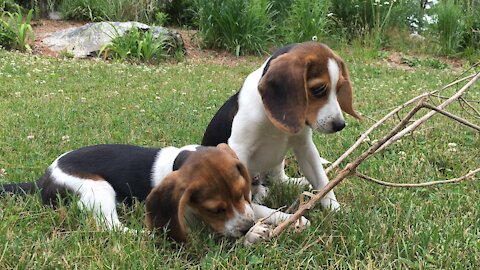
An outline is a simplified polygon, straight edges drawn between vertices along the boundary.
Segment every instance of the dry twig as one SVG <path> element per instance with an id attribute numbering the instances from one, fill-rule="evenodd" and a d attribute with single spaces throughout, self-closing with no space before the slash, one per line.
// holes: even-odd
<path id="1" fill-rule="evenodd" d="M 348 164 L 344 169 L 340 171 L 338 175 L 333 179 L 322 189 L 317 193 L 306 203 L 302 206 L 293 214 L 286 220 L 280 224 L 274 229 L 272 233 L 272 237 L 277 236 L 283 232 L 288 226 L 296 220 L 300 218 L 305 212 L 313 208 L 317 202 L 323 198 L 329 191 L 347 177 L 354 173 L 357 167 L 366 159 L 375 153 L 375 151 L 383 145 L 387 141 L 400 131 L 408 122 L 414 115 L 422 106 L 424 99 L 421 99 L 419 103 L 415 106 L 399 124 L 387 135 L 371 147 L 354 161 Z"/>
<path id="2" fill-rule="evenodd" d="M 378 151 L 381 151 L 402 137 L 406 134 L 410 132 L 423 123 L 433 116 L 437 111 L 431 111 L 401 131 L 399 132 L 383 145 Z M 457 92 L 452 96 L 437 107 L 440 109 L 442 109 L 454 101 L 461 97 L 461 95 L 475 83 L 480 77 L 480 72 L 478 72 L 470 81 Z"/>
<path id="3" fill-rule="evenodd" d="M 480 127 L 464 119 L 454 115 L 439 108 L 427 103 L 423 103 L 423 107 L 425 107 L 440 113 L 461 123 L 465 125 L 478 131 L 480 131 Z"/>
<path id="4" fill-rule="evenodd" d="M 419 95 L 419 96 L 415 97 L 401 105 L 396 107 L 362 134 L 358 140 L 343 154 L 335 161 L 325 170 L 328 175 L 331 171 L 335 168 L 353 152 L 368 136 L 372 132 L 393 116 L 397 114 L 403 109 L 420 99 L 433 95 L 437 93 L 455 85 L 468 79 L 475 77 L 475 74 L 473 74 L 454 81 L 448 84 L 437 90 Z"/>
<path id="5" fill-rule="evenodd" d="M 379 151 L 405 135 L 426 121 L 437 112 L 441 113 L 455 120 L 478 131 L 479 127 L 459 117 L 445 111 L 442 109 L 454 101 L 459 99 L 465 91 L 471 87 L 480 77 L 480 72 L 455 81 L 438 90 L 420 95 L 397 107 L 385 116 L 360 136 L 360 138 L 338 159 L 329 167 L 326 170 L 327 174 L 356 149 L 367 136 L 376 128 L 410 104 L 418 101 L 416 106 L 385 136 L 374 144 L 371 147 L 352 162 L 347 164 L 326 186 L 317 193 L 313 195 L 309 201 L 299 206 L 299 209 L 286 220 L 277 226 L 272 233 L 272 237 L 277 236 L 283 232 L 289 225 L 300 218 L 306 212 L 314 207 L 317 202 L 321 200 L 324 196 L 338 184 L 346 178 L 352 175 L 355 175 L 376 183 L 390 186 L 401 187 L 409 187 L 428 186 L 440 184 L 460 182 L 473 176 L 480 171 L 480 167 L 474 170 L 461 177 L 453 179 L 415 184 L 403 184 L 384 182 L 365 175 L 355 169 L 365 160 Z M 425 102 L 428 97 L 469 78 L 472 79 L 452 96 L 436 107 Z M 421 108 L 428 108 L 433 110 L 406 127 L 411 119 Z"/>
<path id="6" fill-rule="evenodd" d="M 419 183 L 393 183 L 379 180 L 364 174 L 357 171 L 355 172 L 355 176 L 357 176 L 361 178 L 384 186 L 393 187 L 406 187 L 410 188 L 415 187 L 423 187 L 444 184 L 453 183 L 457 183 L 473 177 L 476 174 L 480 172 L 480 168 L 474 169 L 476 170 L 471 171 L 465 175 L 462 176 L 457 178 L 444 180 L 431 181 Z"/>

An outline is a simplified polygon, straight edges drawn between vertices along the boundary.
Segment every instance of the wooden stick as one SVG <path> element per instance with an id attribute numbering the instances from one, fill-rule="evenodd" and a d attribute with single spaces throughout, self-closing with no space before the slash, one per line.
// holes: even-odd
<path id="1" fill-rule="evenodd" d="M 464 103 L 460 102 L 460 103 L 466 112 L 473 116 L 477 118 L 480 118 L 480 112 L 474 107 L 469 103 L 472 101 L 468 101 L 462 97 L 460 97 L 460 101 L 464 101 L 462 102 Z M 476 114 L 471 113 L 463 107 L 463 103 L 464 104 L 468 106 L 471 110 L 473 110 Z"/>
<path id="2" fill-rule="evenodd" d="M 344 179 L 354 173 L 359 164 L 376 152 L 376 150 L 382 146 L 386 142 L 401 130 L 403 129 L 408 122 L 421 108 L 425 98 L 423 98 L 407 115 L 396 127 L 392 129 L 390 133 L 383 138 L 371 147 L 351 163 L 347 164 L 345 168 L 341 170 L 337 176 L 332 180 L 312 198 L 287 219 L 275 228 L 272 233 L 272 237 L 278 236 L 292 223 L 296 220 L 300 218 L 305 212 L 313 208 L 318 201 L 322 199 L 325 195 Z"/>
<path id="3" fill-rule="evenodd" d="M 436 94 L 434 94 L 430 95 L 441 99 L 448 99 L 451 97 L 445 96 L 444 96 Z M 461 97 L 462 101 L 473 103 L 480 103 L 480 100 L 470 100 L 462 98 Z"/>
<path id="4" fill-rule="evenodd" d="M 410 132 L 430 118 L 437 112 L 435 111 L 431 111 L 398 133 L 390 139 L 377 150 L 381 151 L 402 137 L 406 134 Z M 438 108 L 442 109 L 459 98 L 462 94 L 474 84 L 480 77 L 480 72 L 478 72 L 472 79 L 457 92 L 447 100 L 438 106 Z"/>
<path id="5" fill-rule="evenodd" d="M 324 170 L 328 174 L 336 167 L 347 157 L 367 138 L 370 133 L 372 133 L 375 129 L 381 125 L 387 120 L 412 103 L 420 99 L 427 97 L 431 93 L 425 93 L 416 97 L 415 97 L 401 105 L 397 107 L 391 111 L 362 134 L 358 140 L 341 156 L 327 168 Z"/>
<path id="6" fill-rule="evenodd" d="M 429 92 L 428 95 L 433 95 L 444 90 L 453 86 L 463 81 L 473 78 L 475 75 L 476 74 L 471 74 L 471 75 L 458 79 L 444 86 L 439 89 Z M 403 104 L 410 104 L 427 94 L 428 93 L 424 93 L 424 94 L 418 96 Z M 386 111 L 398 108 L 396 107 L 391 107 L 391 108 L 384 110 Z"/>
<path id="7" fill-rule="evenodd" d="M 452 183 L 457 183 L 465 180 L 471 177 L 480 172 L 480 168 L 474 169 L 476 170 L 471 171 L 465 175 L 457 178 L 445 180 L 430 181 L 421 183 L 395 183 L 383 181 L 374 178 L 366 175 L 357 171 L 354 174 L 359 177 L 366 180 L 385 186 L 392 187 L 406 187 L 410 188 L 419 187 L 423 187 L 443 184 Z"/>
<path id="8" fill-rule="evenodd" d="M 461 78 L 450 83 L 437 90 L 431 92 L 425 93 L 415 97 L 401 105 L 396 107 L 362 134 L 357 140 L 350 148 L 328 167 L 324 171 L 328 174 L 335 168 L 353 152 L 368 136 L 372 132 L 390 118 L 409 105 L 422 98 L 427 97 L 434 94 L 444 90 L 457 84 L 468 79 L 474 78 L 475 74 L 474 74 Z"/>
<path id="9" fill-rule="evenodd" d="M 480 127 L 464 119 L 454 115 L 437 107 L 425 102 L 424 104 L 423 102 L 423 107 L 425 107 L 440 113 L 461 123 L 465 125 L 478 131 L 480 131 Z"/>

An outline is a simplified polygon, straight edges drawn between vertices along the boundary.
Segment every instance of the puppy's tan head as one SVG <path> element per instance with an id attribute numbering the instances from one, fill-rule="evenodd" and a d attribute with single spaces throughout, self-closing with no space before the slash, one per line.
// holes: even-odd
<path id="1" fill-rule="evenodd" d="M 281 130 L 290 134 L 296 134 L 304 128 L 305 124 L 322 133 L 331 133 L 339 131 L 344 128 L 345 122 L 341 110 L 360 120 L 360 116 L 353 108 L 353 94 L 348 72 L 343 60 L 338 56 L 326 45 L 315 42 L 307 42 L 292 46 L 288 51 L 271 60 L 266 68 L 258 86 L 267 116 L 274 125 Z"/>
<path id="2" fill-rule="evenodd" d="M 146 200 L 146 222 L 149 229 L 166 228 L 170 237 L 177 241 L 186 241 L 185 227 L 183 223 L 184 212 L 187 205 L 202 220 L 218 233 L 239 238 L 252 226 L 254 217 L 251 205 L 251 180 L 245 167 L 238 159 L 233 151 L 225 143 L 215 147 L 207 147 L 192 153 L 187 159 L 180 169 L 169 174 L 151 191 Z"/>

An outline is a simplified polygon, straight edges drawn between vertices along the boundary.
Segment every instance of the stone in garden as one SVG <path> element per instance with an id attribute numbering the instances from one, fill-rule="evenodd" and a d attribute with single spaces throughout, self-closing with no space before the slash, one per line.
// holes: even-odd
<path id="1" fill-rule="evenodd" d="M 80 58 L 91 57 L 96 57 L 101 48 L 112 40 L 116 35 L 122 36 L 133 27 L 143 31 L 149 30 L 151 26 L 142 23 L 134 22 L 100 22 L 96 23 L 89 23 L 80 27 L 74 27 L 51 33 L 47 33 L 43 39 L 42 42 L 49 47 L 50 50 L 59 52 L 62 51 L 66 51 L 71 53 L 76 57 Z M 182 37 L 178 32 L 159 26 L 153 26 L 153 30 L 154 36 L 164 35 L 167 39 L 167 44 L 173 47 L 184 49 L 184 45 Z"/>

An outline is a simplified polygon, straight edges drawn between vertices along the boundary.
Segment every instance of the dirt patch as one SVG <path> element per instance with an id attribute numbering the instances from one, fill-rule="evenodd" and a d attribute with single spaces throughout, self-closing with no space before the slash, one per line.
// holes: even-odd
<path id="1" fill-rule="evenodd" d="M 186 57 L 187 59 L 197 63 L 207 63 L 220 64 L 230 66 L 235 66 L 246 61 L 246 58 L 240 58 L 236 57 L 230 53 L 223 51 L 218 51 L 202 49 L 200 43 L 197 31 L 195 30 L 173 29 L 179 32 L 184 40 L 186 52 L 187 52 Z"/>
<path id="2" fill-rule="evenodd" d="M 227 52 L 207 50 L 201 48 L 198 36 L 196 30 L 174 29 L 180 33 L 185 43 L 186 55 L 186 60 L 196 63 L 207 63 L 220 64 L 230 66 L 234 66 L 248 61 L 244 58 L 238 58 Z M 59 52 L 50 50 L 49 47 L 43 44 L 42 40 L 47 34 L 58 31 L 74 27 L 80 27 L 90 22 L 75 21 L 55 20 L 43 19 L 32 22 L 32 26 L 35 34 L 36 41 L 33 47 L 33 53 L 36 54 L 57 57 L 59 56 Z"/>
<path id="3" fill-rule="evenodd" d="M 58 21 L 54 20 L 47 20 L 43 19 L 41 20 L 37 20 L 32 23 L 32 25 L 35 35 L 35 39 L 36 41 L 33 47 L 33 53 L 43 55 L 51 56 L 55 56 L 55 57 L 59 55 L 59 53 L 51 50 L 44 43 L 43 45 L 42 39 L 49 33 L 50 33 L 70 28 L 74 27 L 78 27 L 83 25 L 88 22 L 69 21 L 65 21 L 61 20 Z"/>

